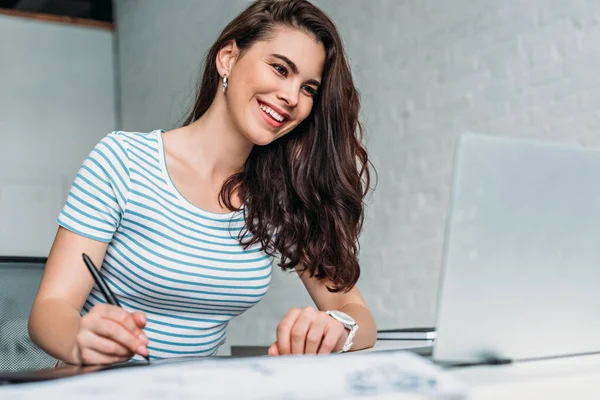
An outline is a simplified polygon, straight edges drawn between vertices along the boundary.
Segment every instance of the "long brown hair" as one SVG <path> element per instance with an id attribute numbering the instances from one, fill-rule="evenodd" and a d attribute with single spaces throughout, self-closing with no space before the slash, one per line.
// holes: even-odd
<path id="1" fill-rule="evenodd" d="M 221 81 L 216 66 L 217 53 L 229 40 L 234 40 L 240 50 L 239 57 L 257 41 L 267 40 L 277 27 L 285 26 L 300 29 L 312 35 L 325 46 L 326 56 L 319 94 L 315 97 L 311 114 L 287 135 L 265 146 L 254 146 L 244 166 L 244 170 L 229 177 L 221 188 L 220 201 L 231 210 L 237 210 L 231 201 L 233 194 L 237 193 L 243 204 L 246 227 L 240 234 L 240 243 L 246 247 L 259 242 L 267 254 L 274 256 L 279 253 L 281 258 L 280 267 L 285 270 L 297 267 L 301 271 L 307 270 L 310 275 L 331 280 L 330 292 L 349 291 L 356 283 L 360 274 L 358 258 L 358 238 L 364 220 L 364 199 L 370 187 L 369 160 L 362 142 L 363 129 L 358 119 L 360 101 L 345 55 L 341 39 L 333 22 L 319 9 L 306 0 L 257 0 L 226 26 L 206 56 L 203 75 L 198 89 L 195 103 L 184 125 L 194 122 L 204 114 L 213 102 Z"/>

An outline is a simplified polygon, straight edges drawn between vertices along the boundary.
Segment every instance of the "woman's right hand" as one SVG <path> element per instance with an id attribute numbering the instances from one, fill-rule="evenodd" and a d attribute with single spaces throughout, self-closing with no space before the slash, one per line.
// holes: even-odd
<path id="1" fill-rule="evenodd" d="M 72 353 L 72 358 L 78 364 L 90 365 L 101 364 L 109 364 L 126 361 L 136 354 L 148 356 L 147 346 L 149 342 L 142 330 L 146 323 L 145 313 L 139 311 L 131 313 L 117 306 L 106 304 L 97 304 L 86 315 L 81 318 L 80 327 Z"/>

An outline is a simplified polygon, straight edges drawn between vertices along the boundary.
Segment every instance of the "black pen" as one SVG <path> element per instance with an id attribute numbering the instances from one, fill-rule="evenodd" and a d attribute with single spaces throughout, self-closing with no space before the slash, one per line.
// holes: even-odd
<path id="1" fill-rule="evenodd" d="M 103 294 L 108 304 L 114 305 L 120 307 L 120 303 L 109 287 L 104 279 L 98 271 L 90 258 L 84 253 L 82 255 L 85 264 L 93 277 L 94 280 L 99 288 Z M 150 362 L 149 356 L 142 356 L 149 362 Z"/>

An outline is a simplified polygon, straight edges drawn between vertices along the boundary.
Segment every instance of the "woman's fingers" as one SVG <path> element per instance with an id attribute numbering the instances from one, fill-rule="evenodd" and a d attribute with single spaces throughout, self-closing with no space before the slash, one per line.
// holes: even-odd
<path id="1" fill-rule="evenodd" d="M 147 355 L 146 343 L 144 343 L 145 336 L 141 336 L 142 331 L 136 328 L 133 332 L 114 320 L 106 318 L 99 314 L 96 314 L 87 319 L 86 328 L 96 334 L 105 338 L 115 341 L 128 349 L 134 353 L 138 353 L 142 355 Z"/>
<path id="2" fill-rule="evenodd" d="M 141 329 L 143 329 L 147 322 L 146 314 L 140 311 L 135 311 L 137 312 L 132 313 L 133 318 L 137 326 Z"/>
<path id="3" fill-rule="evenodd" d="M 117 342 L 98 335 L 91 331 L 86 331 L 82 336 L 81 341 L 84 348 L 88 348 L 108 356 L 118 356 L 130 358 L 135 354 L 128 348 Z"/>
<path id="4" fill-rule="evenodd" d="M 127 361 L 131 358 L 127 356 L 108 355 L 92 349 L 90 348 L 81 348 L 81 355 L 83 364 L 88 365 L 111 364 Z"/>
<path id="5" fill-rule="evenodd" d="M 304 354 L 316 354 L 321 344 L 323 337 L 325 328 L 325 324 L 322 319 L 317 319 L 312 322 L 306 336 L 306 341 L 305 345 Z"/>
<path id="6" fill-rule="evenodd" d="M 147 322 L 146 314 L 140 311 L 135 311 L 132 315 L 137 325 L 140 329 L 140 334 L 139 332 L 138 337 L 140 340 L 141 344 L 145 346 L 149 344 L 149 341 L 146 335 L 142 330 L 145 326 Z"/>
<path id="7" fill-rule="evenodd" d="M 278 341 L 279 353 L 283 355 L 288 354 L 316 354 L 324 329 L 324 324 L 320 317 L 319 312 L 310 306 L 303 309 L 291 309 L 281 322 L 278 328 Z"/>
<path id="8" fill-rule="evenodd" d="M 135 353 L 140 344 L 139 338 L 135 337 L 133 333 L 114 321 L 109 319 L 100 319 L 96 324 L 93 330 L 96 334 L 113 340 L 123 345 Z"/>
<path id="9" fill-rule="evenodd" d="M 271 356 L 276 356 L 280 355 L 279 352 L 277 344 L 277 341 L 270 346 L 268 350 L 268 354 Z"/>
<path id="10" fill-rule="evenodd" d="M 317 354 L 328 354 L 334 351 L 335 348 L 342 339 L 346 340 L 345 339 L 345 333 L 346 329 L 339 322 L 335 321 L 335 323 L 327 326 L 319 348 Z"/>
<path id="11" fill-rule="evenodd" d="M 294 325 L 291 330 L 291 354 L 303 354 L 304 352 L 307 334 L 310 327 L 311 321 L 304 317 L 299 317 L 296 321 Z"/>
<path id="12" fill-rule="evenodd" d="M 131 313 L 117 306 L 105 304 L 95 305 L 82 319 L 74 350 L 77 354 L 76 358 L 82 363 L 89 364 L 99 363 L 101 364 L 129 360 L 135 353 L 147 357 L 149 354 L 147 346 L 149 342 L 142 330 L 146 323 L 146 318 L 144 312 L 137 312 Z"/>
<path id="13" fill-rule="evenodd" d="M 319 311 L 311 307 L 307 307 L 303 309 L 292 309 L 287 313 L 278 326 L 277 331 L 277 340 L 269 349 L 269 355 L 308 354 L 328 354 L 342 347 L 348 334 L 342 323 L 329 316 L 327 313 Z"/>
<path id="14" fill-rule="evenodd" d="M 97 312 L 104 318 L 112 320 L 118 323 L 131 332 L 136 337 L 143 332 L 134 318 L 135 313 L 131 313 L 118 306 L 111 305 L 104 304 L 98 305 L 93 308 L 98 308 Z M 139 314 L 135 317 L 140 320 L 142 312 L 135 312 Z"/>
<path id="15" fill-rule="evenodd" d="M 291 331 L 294 324 L 301 311 L 302 310 L 294 308 L 287 313 L 279 324 L 277 328 L 277 342 L 278 350 L 280 355 L 286 355 L 291 354 Z"/>

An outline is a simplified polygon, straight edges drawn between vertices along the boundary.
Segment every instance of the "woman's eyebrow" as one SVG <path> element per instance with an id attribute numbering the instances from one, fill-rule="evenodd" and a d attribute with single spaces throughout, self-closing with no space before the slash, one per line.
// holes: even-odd
<path id="1" fill-rule="evenodd" d="M 294 73 L 295 74 L 299 74 L 299 70 L 296 64 L 284 55 L 273 53 L 275 54 L 271 54 L 271 56 L 279 59 L 287 63 Z M 320 86 L 320 82 L 314 79 L 310 79 L 312 80 L 307 81 L 307 83 L 315 85 L 318 87 Z"/>

